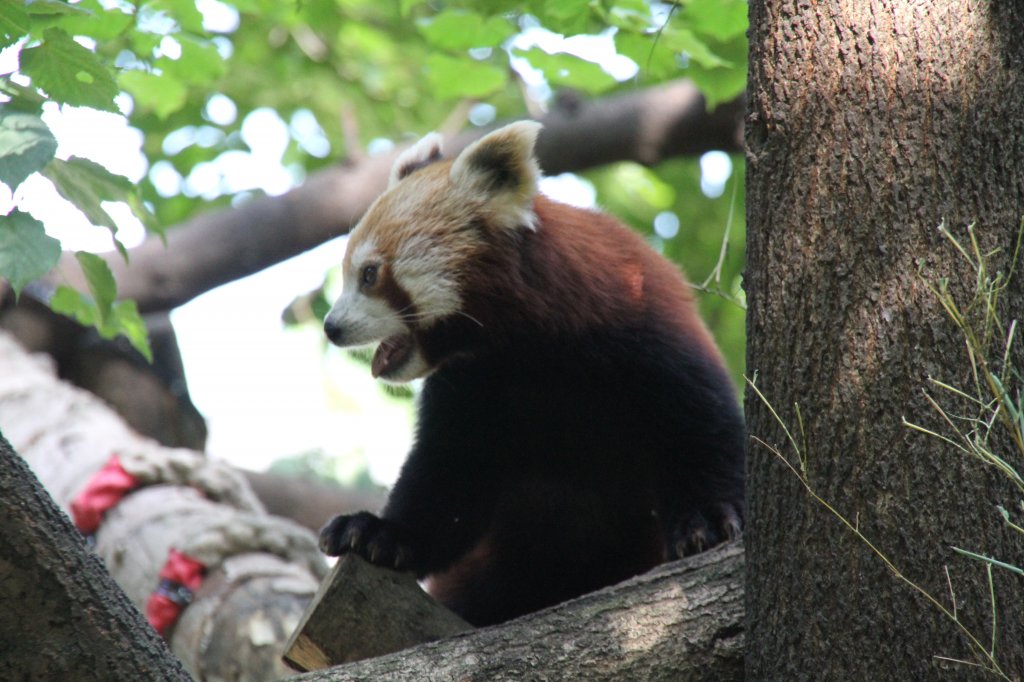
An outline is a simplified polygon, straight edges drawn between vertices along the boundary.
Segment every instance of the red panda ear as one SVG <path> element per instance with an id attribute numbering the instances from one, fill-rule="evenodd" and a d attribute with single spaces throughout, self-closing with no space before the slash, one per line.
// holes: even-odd
<path id="1" fill-rule="evenodd" d="M 400 154 L 393 165 L 389 178 L 388 186 L 389 190 L 402 179 L 422 167 L 440 160 L 442 156 L 441 147 L 442 136 L 434 131 L 426 135 L 413 145 Z"/>
<path id="2" fill-rule="evenodd" d="M 508 228 L 527 227 L 535 230 L 536 219 L 532 206 L 540 173 L 534 154 L 535 141 L 542 125 L 533 121 L 520 121 L 503 127 L 488 134 L 465 149 L 453 162 L 450 172 L 451 180 L 457 189 L 482 199 L 485 214 L 491 224 Z"/>

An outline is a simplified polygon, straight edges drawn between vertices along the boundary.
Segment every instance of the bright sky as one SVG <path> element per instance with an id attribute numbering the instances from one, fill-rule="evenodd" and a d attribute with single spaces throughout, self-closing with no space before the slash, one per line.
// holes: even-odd
<path id="1" fill-rule="evenodd" d="M 210 454 L 251 469 L 264 469 L 277 458 L 317 450 L 340 458 L 339 474 L 344 477 L 358 469 L 364 459 L 374 480 L 387 485 L 394 480 L 410 444 L 412 419 L 410 404 L 390 398 L 377 388 L 367 368 L 349 361 L 342 350 L 324 347 L 322 332 L 315 328 L 285 329 L 279 317 L 291 300 L 318 287 L 328 269 L 341 262 L 345 241 L 335 240 L 296 258 L 210 292 L 172 312 L 193 401 L 208 420 Z M 222 193 L 258 189 L 277 196 L 301 181 L 301 170 L 280 165 L 289 136 L 318 157 L 330 154 L 330 144 L 310 112 L 299 112 L 285 123 L 269 108 L 251 112 L 242 123 L 242 137 L 251 150 L 227 152 L 183 178 L 167 163 L 148 167 L 141 153 L 142 135 L 121 117 L 88 109 L 47 105 L 43 117 L 59 142 L 57 157 L 87 157 L 136 182 L 148 175 L 160 193 L 170 196 L 182 191 L 194 196 L 216 196 Z M 0 184 L 0 212 L 6 213 L 14 200 L 44 223 L 49 234 L 60 239 L 65 249 L 104 252 L 113 248 L 108 230 L 91 226 L 43 177 L 36 176 L 23 183 L 15 198 Z M 534 27 L 516 39 L 518 48 L 533 46 L 603 56 L 608 71 L 621 78 L 629 78 L 636 67 L 630 60 L 616 57 L 611 35 L 564 39 Z M 543 179 L 541 191 L 572 204 L 592 206 L 595 200 L 594 186 L 572 174 Z M 705 194 L 720 195 L 732 168 L 727 154 L 711 152 L 701 159 Z M 103 206 L 118 223 L 120 240 L 130 248 L 146 237 L 141 225 L 124 205 L 107 203 Z M 230 99 L 214 96 L 206 113 L 215 123 L 230 124 L 238 114 Z M 168 137 L 164 146 L 186 145 L 218 132 L 207 126 L 187 129 Z M 668 240 L 679 231 L 679 218 L 667 212 L 655 220 L 656 233 Z M 473 122 L 482 125 L 493 119 L 493 109 L 482 105 Z M 208 17 L 226 5 L 206 0 L 199 3 Z M 530 80 L 528 65 L 523 65 L 529 84 L 544 94 L 543 78 Z M 392 146 L 388 140 L 374 140 L 367 147 L 385 152 Z M 11 55 L 0 53 L 0 72 L 9 72 Z M 130 98 L 121 96 L 122 111 L 131 108 Z M 226 25 L 238 18 L 229 14 L 219 17 Z"/>
<path id="2" fill-rule="evenodd" d="M 281 456 L 317 450 L 346 459 L 342 466 L 352 472 L 365 459 L 373 477 L 384 484 L 393 480 L 410 443 L 411 416 L 408 404 L 388 398 L 375 384 L 366 367 L 350 362 L 339 348 L 325 350 L 323 332 L 311 327 L 284 329 L 280 314 L 294 297 L 320 286 L 325 272 L 341 261 L 345 243 L 337 239 L 303 255 L 214 290 L 177 309 L 172 313 L 194 402 L 207 418 L 210 431 L 208 452 L 243 466 L 261 470 Z"/>

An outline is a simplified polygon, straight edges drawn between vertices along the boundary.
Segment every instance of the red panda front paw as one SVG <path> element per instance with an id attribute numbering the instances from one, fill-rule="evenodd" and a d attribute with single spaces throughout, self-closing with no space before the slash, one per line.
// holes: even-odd
<path id="1" fill-rule="evenodd" d="M 674 532 L 669 549 L 670 559 L 693 555 L 704 551 L 721 543 L 735 539 L 741 535 L 743 523 L 743 503 L 719 502 L 702 512 L 694 511 L 684 515 Z"/>
<path id="2" fill-rule="evenodd" d="M 339 556 L 344 553 L 353 552 L 374 564 L 398 570 L 404 570 L 410 567 L 414 556 L 409 544 L 402 539 L 402 532 L 393 522 L 380 518 L 369 512 L 360 512 L 350 515 L 338 515 L 328 522 L 320 532 L 319 541 L 320 548 L 326 555 Z"/>

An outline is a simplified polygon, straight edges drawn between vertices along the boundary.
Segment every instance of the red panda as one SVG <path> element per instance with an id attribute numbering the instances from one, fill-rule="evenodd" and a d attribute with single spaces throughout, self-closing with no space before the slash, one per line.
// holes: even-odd
<path id="1" fill-rule="evenodd" d="M 331 556 L 353 551 L 378 565 L 416 572 L 436 598 L 476 626 L 492 624 L 531 612 L 641 573 L 663 561 L 699 551 L 740 533 L 744 511 L 744 428 L 734 389 L 712 338 L 698 316 L 689 288 L 678 269 L 653 251 L 640 236 L 607 215 L 561 204 L 539 194 L 534 146 L 540 124 L 519 121 L 484 136 L 452 160 L 443 160 L 437 134 L 428 135 L 397 159 L 387 188 L 352 231 L 344 260 L 343 291 L 325 319 L 326 336 L 338 346 L 378 344 L 371 366 L 373 375 L 396 383 L 426 377 L 419 401 L 414 445 L 380 516 L 364 512 L 334 517 L 321 531 L 320 547 Z"/>

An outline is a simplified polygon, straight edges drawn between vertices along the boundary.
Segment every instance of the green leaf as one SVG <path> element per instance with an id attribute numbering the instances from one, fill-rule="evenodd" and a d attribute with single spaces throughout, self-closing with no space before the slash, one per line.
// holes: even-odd
<path id="1" fill-rule="evenodd" d="M 82 269 L 95 302 L 98 315 L 98 324 L 101 329 L 109 323 L 112 306 L 117 294 L 116 283 L 108 265 L 102 258 L 89 252 L 79 251 L 75 255 Z"/>
<path id="2" fill-rule="evenodd" d="M 653 28 L 653 18 L 649 3 L 644 0 L 617 0 L 606 12 L 602 12 L 604 20 L 613 26 L 630 31 L 646 31 Z"/>
<path id="3" fill-rule="evenodd" d="M 505 17 L 499 16 L 491 17 L 485 21 L 480 14 L 461 10 L 447 9 L 431 18 L 422 20 L 418 24 L 419 31 L 432 46 L 439 49 L 454 51 L 461 51 L 476 47 L 497 47 L 507 38 L 515 33 L 515 28 Z"/>
<path id="4" fill-rule="evenodd" d="M 0 2 L 0 49 L 10 46 L 29 33 L 29 18 L 23 2 Z"/>
<path id="5" fill-rule="evenodd" d="M 160 76 L 146 72 L 133 70 L 124 72 L 120 76 L 119 81 L 122 87 L 134 98 L 137 105 L 152 109 L 159 119 L 165 119 L 170 115 L 183 107 L 187 99 L 187 90 L 184 84 L 170 76 Z"/>
<path id="6" fill-rule="evenodd" d="M 52 159 L 57 147 L 57 142 L 46 124 L 38 117 L 31 114 L 0 109 L 0 181 L 7 185 L 13 191 L 31 174 L 40 170 Z"/>
<path id="7" fill-rule="evenodd" d="M 4 105 L 3 110 L 40 113 L 47 100 L 35 87 L 21 85 L 12 81 L 9 77 L 0 76 L 0 93 L 10 98 L 9 102 Z"/>
<path id="8" fill-rule="evenodd" d="M 549 54 L 543 50 L 535 47 L 526 52 L 516 51 L 518 55 L 526 58 L 534 68 L 540 69 L 550 84 L 570 87 L 592 94 L 598 94 L 615 86 L 618 82 L 597 64 L 566 53 Z"/>
<path id="9" fill-rule="evenodd" d="M 174 19 L 183 30 L 196 34 L 204 34 L 202 13 L 196 7 L 195 0 L 156 0 L 145 3 L 145 9 L 154 12 L 163 12 L 168 16 Z"/>
<path id="10" fill-rule="evenodd" d="M 740 36 L 728 42 L 714 45 L 715 53 L 726 59 L 732 66 L 724 67 L 707 68 L 693 61 L 681 74 L 691 78 L 704 94 L 709 108 L 713 107 L 719 103 L 732 100 L 746 89 L 747 42 L 744 36 Z"/>
<path id="11" fill-rule="evenodd" d="M 43 276 L 55 266 L 61 254 L 60 242 L 46 235 L 42 223 L 28 214 L 16 210 L 7 216 L 0 216 L 0 276 L 8 281 L 17 296 L 26 284 Z"/>
<path id="12" fill-rule="evenodd" d="M 145 324 L 138 312 L 135 301 L 118 301 L 110 305 L 105 319 L 101 319 L 100 308 L 93 299 L 72 288 L 62 285 L 57 289 L 49 304 L 54 312 L 71 317 L 81 324 L 94 327 L 103 338 L 111 339 L 118 335 L 124 335 L 136 350 L 145 357 L 147 361 L 152 362 L 152 352 Z"/>
<path id="13" fill-rule="evenodd" d="M 384 65 L 396 56 L 399 48 L 391 37 L 386 33 L 375 28 L 355 23 L 347 23 L 338 31 L 338 44 L 346 53 L 357 55 L 364 59 L 376 60 Z"/>
<path id="14" fill-rule="evenodd" d="M 443 99 L 463 97 L 470 98 L 478 98 L 487 96 L 502 88 L 507 83 L 508 75 L 506 70 L 498 68 L 490 64 L 473 60 L 469 58 L 456 58 L 436 53 L 428 55 L 426 62 L 428 81 L 437 97 Z"/>
<path id="15" fill-rule="evenodd" d="M 91 107 L 102 110 L 117 112 L 114 98 L 118 93 L 118 88 L 109 70 L 100 63 L 95 54 L 73 40 L 63 29 L 49 27 L 44 33 L 44 40 L 40 45 L 23 50 L 20 57 L 21 71 L 32 78 L 34 85 L 45 91 L 50 98 L 63 103 Z"/>
<path id="16" fill-rule="evenodd" d="M 88 36 L 98 41 L 109 41 L 123 34 L 134 22 L 134 16 L 116 7 L 108 9 L 104 8 L 97 0 L 84 0 L 75 6 L 89 11 L 76 15 L 62 18 L 59 22 L 59 26 L 72 35 Z"/>
<path id="17" fill-rule="evenodd" d="M 421 4 L 425 3 L 425 0 L 400 0 L 400 15 L 407 18 L 410 14 L 413 8 Z"/>
<path id="18" fill-rule="evenodd" d="M 42 16 L 84 14 L 88 12 L 76 5 L 72 5 L 64 0 L 31 0 L 26 3 L 28 12 L 33 15 Z"/>
<path id="19" fill-rule="evenodd" d="M 77 252 L 76 256 L 81 266 L 94 300 L 93 307 L 95 318 L 94 323 L 103 338 L 112 338 L 119 334 L 124 335 L 141 354 L 152 362 L 152 356 L 145 325 L 139 314 L 134 301 L 115 301 L 117 293 L 116 283 L 106 261 L 97 255 L 86 252 Z"/>
<path id="20" fill-rule="evenodd" d="M 82 324 L 88 326 L 97 326 L 98 313 L 95 303 L 90 299 L 74 289 L 64 285 L 60 285 L 50 300 L 49 304 L 51 309 L 56 313 L 70 317 Z"/>
<path id="21" fill-rule="evenodd" d="M 594 32 L 595 18 L 590 8 L 591 0 L 546 0 L 537 15 L 544 27 L 552 31 L 566 35 L 574 35 L 583 33 Z"/>
<path id="22" fill-rule="evenodd" d="M 179 33 L 175 38 L 181 46 L 181 54 L 179 58 L 174 60 L 165 57 L 158 60 L 156 66 L 165 73 L 164 77 L 171 76 L 182 82 L 197 85 L 206 85 L 211 83 L 221 76 L 225 71 L 224 60 L 215 46 L 207 41 L 202 41 Z"/>
<path id="23" fill-rule="evenodd" d="M 132 197 L 137 195 L 138 189 L 128 178 L 114 174 L 101 165 L 86 159 L 72 157 L 65 161 L 55 159 L 44 169 L 43 174 L 52 181 L 60 194 L 76 206 L 95 225 L 105 227 L 110 230 L 116 246 L 127 261 L 127 250 L 116 237 L 117 227 L 115 222 L 102 206 L 102 201 L 123 201 L 131 204 Z"/>
<path id="24" fill-rule="evenodd" d="M 667 48 L 675 52 L 684 53 L 695 63 L 706 68 L 726 67 L 732 64 L 715 54 L 704 41 L 697 37 L 692 30 L 669 27 L 661 33 L 660 42 L 664 43 Z"/>
<path id="25" fill-rule="evenodd" d="M 114 302 L 109 326 L 109 330 L 125 336 L 136 350 L 140 352 L 149 362 L 153 362 L 153 357 L 146 326 L 138 311 L 135 301 L 129 300 Z"/>
<path id="26" fill-rule="evenodd" d="M 681 69 L 677 56 L 662 43 L 655 40 L 653 36 L 621 31 L 614 38 L 617 52 L 632 59 L 638 66 L 640 72 L 640 76 L 650 81 L 661 81 L 679 75 Z"/>
<path id="27" fill-rule="evenodd" d="M 707 35 L 721 41 L 726 41 L 738 36 L 745 34 L 748 26 L 748 6 L 746 0 L 687 0 L 680 14 L 680 19 L 687 23 L 691 29 L 700 34 Z"/>
<path id="28" fill-rule="evenodd" d="M 149 232 L 160 236 L 166 244 L 165 230 L 163 225 L 158 219 L 149 206 L 144 202 L 140 187 L 136 186 L 134 191 L 123 198 L 133 213 L 142 223 L 145 229 Z M 126 261 L 128 260 L 127 252 L 121 251 Z M 123 249 L 123 245 L 117 241 L 118 250 Z"/>

